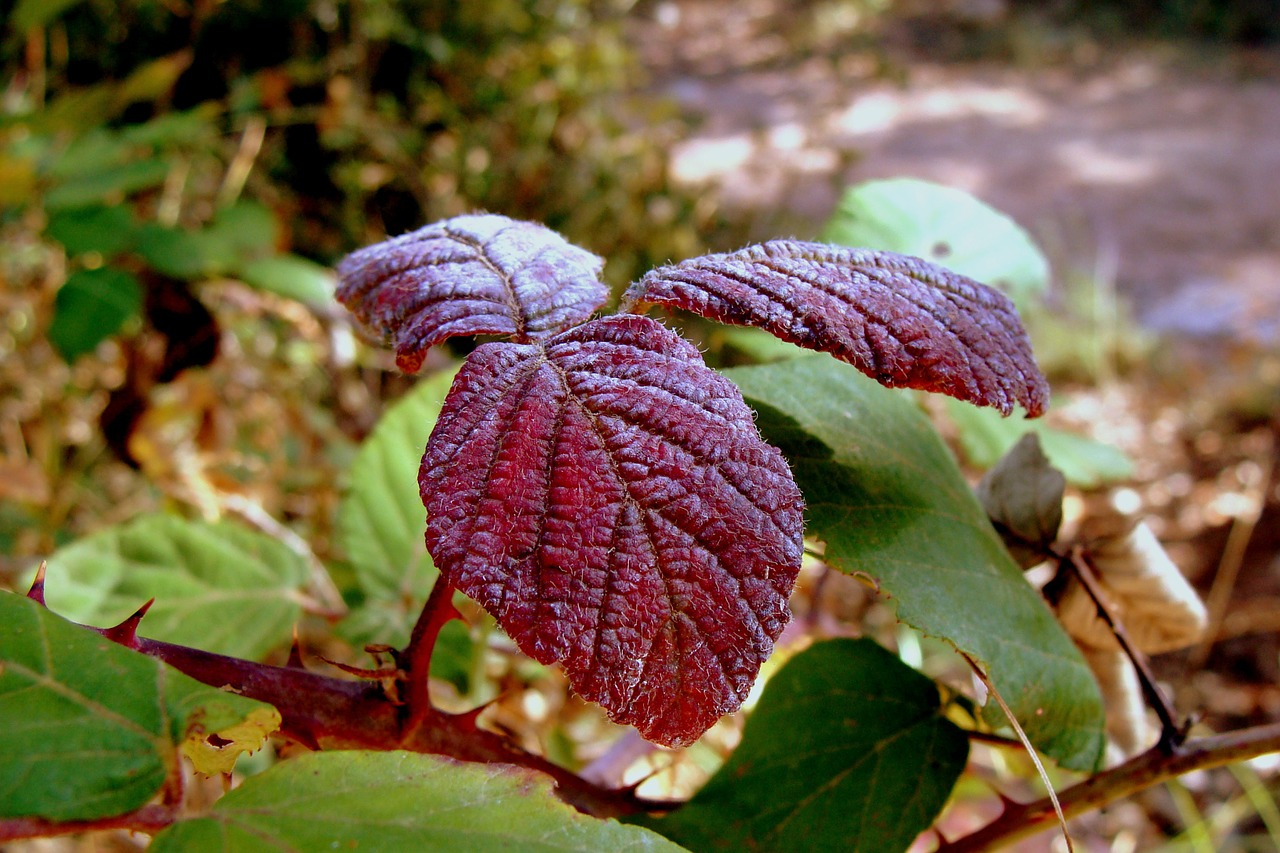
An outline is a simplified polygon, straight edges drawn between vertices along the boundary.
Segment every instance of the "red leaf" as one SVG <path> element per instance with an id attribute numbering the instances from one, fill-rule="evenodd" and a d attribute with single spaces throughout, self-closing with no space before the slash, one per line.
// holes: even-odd
<path id="1" fill-rule="evenodd" d="M 452 336 L 486 334 L 508 335 L 521 342 L 535 341 L 585 321 L 608 297 L 608 288 L 598 279 L 604 261 L 541 225 L 485 214 L 455 217 L 357 251 L 340 262 L 337 298 L 372 332 L 393 342 L 399 367 L 409 374 L 418 371 L 429 348 Z"/>
<path id="2" fill-rule="evenodd" d="M 919 259 L 890 252 L 840 248 L 818 243 L 772 241 L 728 254 L 709 255 L 651 271 L 629 289 L 623 304 L 646 302 L 674 306 L 721 322 L 762 328 L 784 340 L 841 358 L 884 384 L 942 392 L 970 402 L 993 406 L 1008 414 L 1018 401 L 1035 417 L 1047 407 L 1049 389 L 1032 356 L 1029 342 L 1012 303 L 1002 294 L 982 284 Z"/>
<path id="3" fill-rule="evenodd" d="M 455 381 L 424 455 L 419 481 L 428 514 L 427 549 L 448 580 L 487 609 L 525 652 L 542 663 L 562 662 L 579 694 L 604 706 L 614 720 L 636 726 L 649 740 L 672 746 L 692 742 L 721 715 L 739 708 L 789 616 L 787 603 L 801 560 L 802 499 L 782 454 L 762 440 L 736 386 L 705 366 L 695 347 L 650 318 L 625 315 L 595 320 L 539 344 L 490 343 L 471 354 Z"/>

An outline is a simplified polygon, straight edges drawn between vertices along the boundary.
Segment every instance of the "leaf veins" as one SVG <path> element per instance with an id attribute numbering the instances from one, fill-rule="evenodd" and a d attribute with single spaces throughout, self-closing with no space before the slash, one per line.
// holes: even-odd
<path id="1" fill-rule="evenodd" d="M 739 707 L 789 617 L 787 602 L 801 562 L 802 499 L 782 454 L 762 440 L 736 386 L 705 366 L 695 347 L 648 317 L 625 315 L 596 320 L 537 344 L 490 343 L 476 349 L 458 375 L 424 455 L 419 481 L 428 514 L 427 547 L 447 579 L 486 608 L 526 653 L 543 663 L 562 662 L 576 691 L 655 742 L 672 746 L 690 743 L 722 715 Z"/>
<path id="2" fill-rule="evenodd" d="M 883 384 L 935 391 L 1010 413 L 1016 401 L 1033 416 L 1042 413 L 1048 404 L 1048 385 L 1034 362 L 1024 329 L 1010 300 L 992 288 L 914 257 L 883 251 L 844 248 L 798 241 L 771 241 L 726 254 L 709 255 L 652 270 L 630 288 L 623 304 L 654 303 L 672 306 L 723 322 L 761 328 L 788 342 L 831 354 L 854 365 Z"/>
<path id="3" fill-rule="evenodd" d="M 519 342 L 536 341 L 586 320 L 607 298 L 608 290 L 599 277 L 604 261 L 539 224 L 512 220 L 503 216 L 483 214 L 455 217 L 354 252 L 339 263 L 337 298 L 372 332 L 392 342 L 399 368 L 410 374 L 419 370 L 429 348 L 453 336 L 488 334 L 509 335 Z"/>

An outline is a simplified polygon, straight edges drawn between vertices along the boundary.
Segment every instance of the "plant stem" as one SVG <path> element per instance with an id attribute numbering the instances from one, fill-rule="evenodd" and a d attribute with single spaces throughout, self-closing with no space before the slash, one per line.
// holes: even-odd
<path id="1" fill-rule="evenodd" d="M 1193 771 L 1213 768 L 1280 751 L 1280 723 L 1188 740 L 1180 745 L 1159 744 L 1119 766 L 1098 774 L 1056 795 L 1063 812 L 1068 819 L 1104 806 L 1145 789 Z M 1009 803 L 999 817 L 983 828 L 954 841 L 943 841 L 934 853 L 967 853 L 990 850 L 1048 829 L 1057 823 L 1051 799 L 1046 797 L 1026 804 Z"/>
<path id="2" fill-rule="evenodd" d="M 0 843 L 29 838 L 43 838 L 87 832 L 118 829 L 153 834 L 174 823 L 177 817 L 174 807 L 165 805 L 151 804 L 124 815 L 87 821 L 77 821 L 59 822 L 31 817 L 0 820 Z"/>
<path id="3" fill-rule="evenodd" d="M 1175 710 L 1168 699 L 1160 689 L 1145 657 L 1132 644 L 1121 622 L 1113 616 L 1097 580 L 1096 574 L 1083 548 L 1077 546 L 1063 559 L 1073 570 L 1095 605 L 1099 615 L 1112 631 L 1122 650 L 1135 669 L 1145 698 L 1161 722 L 1161 737 L 1157 747 L 1171 749 L 1181 743 L 1186 738 L 1186 726 L 1177 722 Z"/>

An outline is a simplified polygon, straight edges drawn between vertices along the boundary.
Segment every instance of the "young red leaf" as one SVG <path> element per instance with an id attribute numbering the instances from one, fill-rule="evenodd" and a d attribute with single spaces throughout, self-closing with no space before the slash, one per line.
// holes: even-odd
<path id="1" fill-rule="evenodd" d="M 784 340 L 833 355 L 852 364 L 885 385 L 941 392 L 973 403 L 993 406 L 1008 414 L 1017 401 L 1033 416 L 1042 413 L 1048 404 L 1048 385 L 1034 362 L 1027 337 L 1010 299 L 982 284 L 919 259 L 890 252 L 843 248 L 797 241 L 771 241 L 732 253 L 704 256 L 650 271 L 629 289 L 624 304 L 647 302 L 674 306 L 721 322 L 762 328 Z"/>
<path id="2" fill-rule="evenodd" d="M 411 374 L 419 369 L 428 349 L 452 336 L 487 334 L 508 335 L 523 343 L 552 335 L 587 319 L 608 297 L 608 288 L 599 280 L 603 259 L 565 241 L 559 234 L 539 224 L 512 220 L 503 216 L 484 214 L 452 218 L 354 252 L 339 263 L 337 298 L 372 332 L 393 343 L 399 368 Z"/>
<path id="3" fill-rule="evenodd" d="M 448 581 L 483 605 L 525 652 L 542 663 L 563 662 L 576 691 L 655 742 L 673 746 L 691 743 L 720 716 L 739 707 L 789 617 L 787 603 L 801 560 L 802 499 L 784 458 L 761 438 L 736 386 L 705 366 L 696 348 L 650 318 L 627 315 L 595 320 L 538 344 L 490 343 L 471 354 L 452 387 L 424 455 L 419 480 L 428 515 L 426 546 Z"/>

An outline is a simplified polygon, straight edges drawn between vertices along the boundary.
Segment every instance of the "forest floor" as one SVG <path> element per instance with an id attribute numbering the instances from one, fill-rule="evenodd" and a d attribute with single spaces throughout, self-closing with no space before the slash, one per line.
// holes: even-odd
<path id="1" fill-rule="evenodd" d="M 1147 518 L 1175 561 L 1210 603 L 1213 643 L 1154 661 L 1179 705 L 1219 729 L 1280 720 L 1280 245 L 1280 52 L 1152 43 L 1119 46 L 1027 28 L 992 35 L 972 22 L 898 21 L 867 40 L 818 17 L 814 5 L 755 0 L 731 5 L 710 0 L 657 4 L 630 26 L 653 93 L 672 103 L 682 139 L 672 155 L 675 176 L 713 196 L 726 219 L 741 223 L 751 241 L 783 236 L 814 239 L 847 186 L 878 178 L 914 177 L 960 187 L 1007 213 L 1031 232 L 1052 262 L 1057 290 L 1091 290 L 1094 305 L 1111 306 L 1107 365 L 1081 382 L 1079 372 L 1066 369 L 1067 417 L 1075 426 L 1122 447 L 1136 462 L 1133 480 L 1082 497 L 1083 506 L 1123 506 Z M 1156 841 L 1152 825 L 1180 823 L 1167 794 L 1143 799 L 1148 829 L 1136 832 L 1143 849 Z"/>

